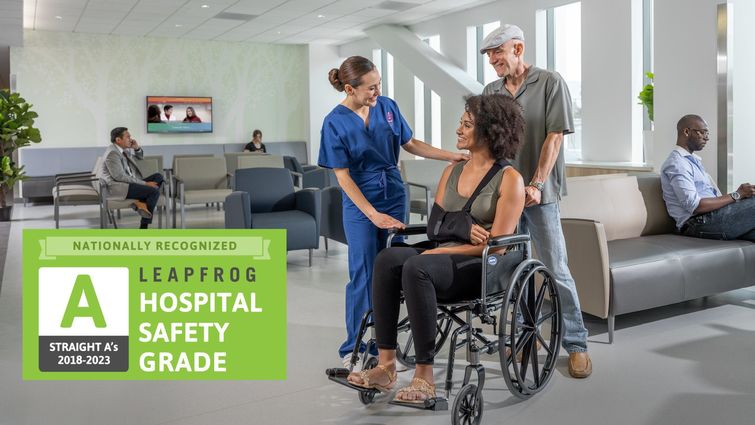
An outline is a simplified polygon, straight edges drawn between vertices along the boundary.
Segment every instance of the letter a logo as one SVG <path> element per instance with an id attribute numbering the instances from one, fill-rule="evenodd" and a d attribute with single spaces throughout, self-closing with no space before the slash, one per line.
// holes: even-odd
<path id="1" fill-rule="evenodd" d="M 78 317 L 90 317 L 93 321 L 96 328 L 106 328 L 106 324 L 93 284 L 89 275 L 82 274 L 77 276 L 76 280 L 60 325 L 63 329 L 72 327 L 74 319 Z M 81 306 L 82 297 L 84 298 L 86 306 Z"/>

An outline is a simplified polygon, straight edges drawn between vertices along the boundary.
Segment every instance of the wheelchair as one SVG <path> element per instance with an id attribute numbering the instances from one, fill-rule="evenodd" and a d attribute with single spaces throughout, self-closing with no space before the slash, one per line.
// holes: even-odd
<path id="1" fill-rule="evenodd" d="M 390 404 L 429 410 L 447 410 L 453 384 L 453 374 L 457 351 L 465 347 L 467 363 L 460 390 L 456 394 L 452 407 L 452 424 L 480 424 L 483 412 L 483 390 L 485 382 L 485 368 L 480 361 L 480 354 L 498 355 L 504 380 L 511 393 L 521 399 L 528 399 L 544 389 L 554 373 L 562 337 L 562 325 L 561 304 L 555 279 L 549 270 L 539 261 L 530 257 L 530 237 L 526 234 L 515 234 L 491 238 L 483 249 L 482 262 L 481 297 L 473 300 L 438 300 L 437 334 L 435 347 L 438 354 L 449 337 L 444 395 L 429 399 L 422 404 L 412 404 L 392 400 Z M 326 374 L 330 380 L 358 391 L 360 401 L 367 406 L 380 391 L 351 385 L 346 378 L 358 360 L 359 343 L 354 350 L 350 367 L 327 369 Z M 399 334 L 405 337 L 397 349 L 397 360 L 409 368 L 414 366 L 411 332 L 411 324 L 406 317 L 398 322 Z M 394 236 L 405 236 L 426 234 L 426 225 L 413 225 L 401 230 L 392 231 L 387 244 L 390 248 Z M 371 311 L 366 313 L 360 325 L 359 340 L 363 340 L 372 325 Z M 492 327 L 494 336 L 483 334 L 483 329 L 475 327 L 474 319 Z M 377 365 L 377 358 L 364 356 L 362 367 L 367 370 Z M 366 341 L 366 353 L 376 345 L 374 337 Z M 426 247 L 425 242 L 411 246 Z"/>

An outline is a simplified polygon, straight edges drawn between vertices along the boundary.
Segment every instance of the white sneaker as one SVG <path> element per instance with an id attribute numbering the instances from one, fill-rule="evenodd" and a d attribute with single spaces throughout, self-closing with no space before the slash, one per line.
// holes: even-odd
<path id="1" fill-rule="evenodd" d="M 352 354 L 350 353 L 345 355 L 344 355 L 342 359 L 341 358 L 342 362 L 344 368 L 349 369 L 351 368 L 351 362 Z M 358 360 L 351 371 L 353 372 L 357 372 L 361 370 L 361 364 Z"/>

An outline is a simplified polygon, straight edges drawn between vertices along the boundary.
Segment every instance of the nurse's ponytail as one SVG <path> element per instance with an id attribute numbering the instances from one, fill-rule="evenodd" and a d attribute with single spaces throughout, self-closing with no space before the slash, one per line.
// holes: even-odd
<path id="1" fill-rule="evenodd" d="M 337 91 L 342 92 L 344 91 L 344 86 L 341 82 L 339 78 L 339 70 L 336 68 L 334 68 L 329 71 L 328 75 L 328 79 L 330 83 Z"/>
<path id="2" fill-rule="evenodd" d="M 344 61 L 338 69 L 334 68 L 329 71 L 328 75 L 328 79 L 331 85 L 339 92 L 343 92 L 346 84 L 357 87 L 361 84 L 362 77 L 366 74 L 376 69 L 375 65 L 368 59 L 360 56 L 351 56 Z"/>

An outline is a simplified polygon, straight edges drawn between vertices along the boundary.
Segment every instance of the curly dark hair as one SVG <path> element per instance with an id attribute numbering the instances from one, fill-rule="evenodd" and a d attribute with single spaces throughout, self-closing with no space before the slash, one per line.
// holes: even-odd
<path id="1" fill-rule="evenodd" d="M 520 104 L 512 98 L 501 94 L 491 94 L 489 95 L 473 95 L 465 98 L 465 111 L 469 112 L 474 118 L 476 143 L 483 143 L 488 146 L 493 157 L 497 160 L 507 159 L 514 160 L 524 139 L 525 123 Z"/>

